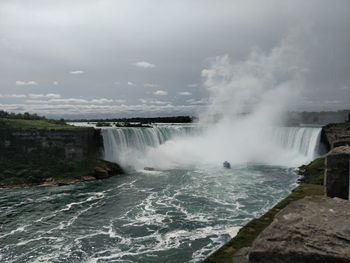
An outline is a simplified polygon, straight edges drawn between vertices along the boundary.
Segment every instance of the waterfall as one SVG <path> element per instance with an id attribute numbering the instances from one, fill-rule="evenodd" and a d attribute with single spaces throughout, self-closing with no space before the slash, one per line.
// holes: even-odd
<path id="1" fill-rule="evenodd" d="M 321 128 L 299 127 L 281 127 L 274 129 L 273 137 L 277 142 L 279 144 L 285 149 L 287 149 L 303 155 L 310 161 L 314 159 L 318 152 L 321 130 Z"/>
<path id="2" fill-rule="evenodd" d="M 168 126 L 156 126 L 149 128 L 143 128 L 129 127 L 122 128 L 118 127 L 108 128 L 103 128 L 102 131 L 104 146 L 104 158 L 109 161 L 116 162 L 121 164 L 132 165 L 137 162 L 146 157 L 146 152 L 158 150 L 165 142 L 170 141 L 164 153 L 168 153 L 174 150 L 173 146 L 177 147 L 178 153 L 173 159 L 180 159 L 189 152 L 186 144 L 189 144 L 192 139 L 195 140 L 199 138 L 205 137 L 205 133 L 208 129 L 197 126 L 190 126 L 170 125 Z M 283 152 L 291 154 L 288 156 L 297 156 L 305 162 L 313 160 L 317 154 L 319 145 L 321 128 L 299 127 L 271 127 L 270 138 L 265 139 L 269 144 L 274 145 L 271 149 L 278 149 Z M 205 151 L 205 139 L 198 144 L 196 144 L 190 150 L 197 147 L 197 151 Z M 158 153 L 157 157 L 151 157 L 155 159 L 163 158 L 163 153 Z M 214 153 L 219 154 L 223 150 L 212 148 Z M 224 156 L 230 158 L 230 151 Z M 229 147 L 233 151 L 238 150 L 233 147 Z"/>
<path id="3" fill-rule="evenodd" d="M 197 127 L 187 126 L 156 126 L 149 128 L 138 128 L 134 127 L 130 128 L 106 128 L 102 129 L 102 133 L 104 146 L 104 158 L 109 161 L 120 161 L 124 154 L 133 151 L 143 152 L 150 147 L 157 147 L 167 141 L 174 138 L 200 134 L 201 129 Z"/>

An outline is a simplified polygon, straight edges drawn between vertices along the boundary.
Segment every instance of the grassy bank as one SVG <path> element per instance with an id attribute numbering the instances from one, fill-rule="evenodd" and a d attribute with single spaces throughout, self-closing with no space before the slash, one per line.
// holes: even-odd
<path id="1" fill-rule="evenodd" d="M 301 184 L 297 187 L 284 199 L 262 216 L 252 220 L 247 224 L 241 228 L 237 235 L 222 247 L 207 258 L 203 263 L 232 263 L 234 254 L 241 248 L 251 246 L 253 242 L 264 229 L 271 224 L 276 214 L 292 202 L 305 197 L 305 196 L 320 195 L 324 195 L 323 179 L 324 175 L 324 158 L 319 158 L 308 164 L 300 167 L 300 171 L 303 177 Z"/>
<path id="2" fill-rule="evenodd" d="M 43 119 L 39 120 L 14 119 L 10 119 L 2 118 L 4 119 L 0 119 L 0 127 L 14 129 L 26 130 L 29 129 L 50 130 L 52 129 L 57 130 L 68 130 L 77 129 L 77 127 L 75 126 L 69 125 L 62 121 L 50 120 Z"/>

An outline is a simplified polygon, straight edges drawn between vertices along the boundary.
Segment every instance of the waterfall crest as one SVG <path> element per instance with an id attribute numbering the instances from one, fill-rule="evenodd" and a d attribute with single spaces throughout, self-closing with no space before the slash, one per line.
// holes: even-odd
<path id="1" fill-rule="evenodd" d="M 212 137 L 208 136 L 208 129 L 197 126 L 184 126 L 171 125 L 167 126 L 155 126 L 151 128 L 106 128 L 102 129 L 103 140 L 104 144 L 104 158 L 109 161 L 117 162 L 123 165 L 131 166 L 138 163 L 140 167 L 149 165 L 154 166 L 162 162 L 166 159 L 176 166 L 210 162 L 217 163 L 221 160 L 227 159 L 234 163 L 236 159 L 238 163 L 243 161 L 269 164 L 271 159 L 287 159 L 284 161 L 271 162 L 271 164 L 277 164 L 286 165 L 290 158 L 298 161 L 291 162 L 290 166 L 307 162 L 313 160 L 317 154 L 318 150 L 321 130 L 320 128 L 298 127 L 271 127 L 270 133 L 270 137 L 261 141 L 262 146 L 258 145 L 250 151 L 259 153 L 250 159 L 246 157 L 239 159 L 243 154 L 247 155 L 237 144 L 230 145 L 230 140 L 225 144 L 215 148 L 216 144 L 211 141 Z M 266 153 L 261 154 L 262 149 L 258 148 L 264 148 Z M 207 151 L 212 151 L 210 156 L 206 155 Z M 215 138 L 222 141 L 225 138 Z M 264 158 L 270 155 L 270 159 Z M 268 143 L 269 147 L 265 148 Z"/>
<path id="2" fill-rule="evenodd" d="M 157 147 L 169 140 L 178 137 L 182 137 L 199 134 L 201 129 L 197 127 L 185 126 L 155 126 L 150 128 L 106 128 L 102 129 L 102 133 L 104 146 L 104 158 L 109 161 L 120 161 L 124 154 L 132 151 L 145 152 L 150 147 L 156 148 Z"/>

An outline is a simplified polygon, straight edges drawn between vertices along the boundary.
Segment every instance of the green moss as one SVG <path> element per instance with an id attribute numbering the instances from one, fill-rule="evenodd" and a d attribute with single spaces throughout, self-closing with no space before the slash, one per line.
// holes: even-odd
<path id="1" fill-rule="evenodd" d="M 14 129 L 23 129 L 21 130 L 30 129 L 46 129 L 44 130 L 52 129 L 59 130 L 63 129 L 66 130 L 77 129 L 78 127 L 66 124 L 66 123 L 60 121 L 46 120 L 37 120 L 15 119 L 1 119 L 0 122 L 0 127 L 4 127 Z"/>
<path id="2" fill-rule="evenodd" d="M 251 246 L 253 242 L 256 238 L 267 226 L 271 224 L 276 214 L 290 203 L 294 201 L 302 198 L 306 196 L 315 195 L 324 195 L 324 187 L 319 185 L 307 184 L 302 184 L 294 189 L 289 196 L 284 199 L 262 216 L 259 218 L 251 220 L 248 224 L 241 228 L 237 235 L 222 247 L 210 256 L 203 262 L 208 263 L 232 263 L 234 253 L 241 248 Z"/>
<path id="3" fill-rule="evenodd" d="M 302 176 L 305 177 L 301 180 L 305 183 L 310 184 L 323 185 L 324 183 L 324 175 L 325 163 L 325 159 L 326 158 L 322 157 L 316 159 L 307 165 L 300 167 L 300 172 Z"/>

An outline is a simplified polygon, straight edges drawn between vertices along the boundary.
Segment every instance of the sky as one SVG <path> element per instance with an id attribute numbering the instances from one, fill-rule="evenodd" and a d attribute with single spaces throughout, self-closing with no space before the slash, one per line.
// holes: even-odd
<path id="1" fill-rule="evenodd" d="M 211 101 L 212 95 L 205 72 L 212 70 L 212 61 L 220 57 L 227 58 L 233 65 L 247 62 L 254 52 L 270 55 L 291 32 L 298 32 L 294 47 L 303 59 L 303 87 L 298 89 L 298 100 L 289 109 L 299 111 L 337 110 L 350 108 L 350 1 L 346 0 L 264 0 L 83 0 L 0 0 L 0 109 L 17 112 L 29 111 L 52 117 L 77 118 L 151 116 L 198 115 Z M 231 91 L 228 96 L 236 96 Z"/>

